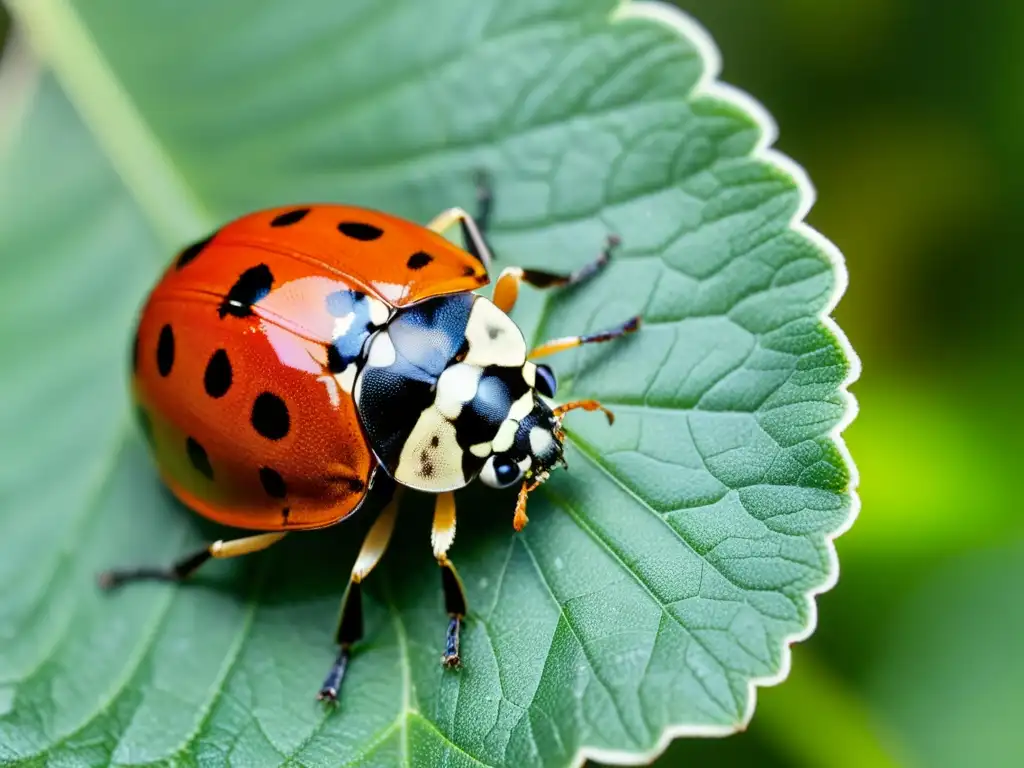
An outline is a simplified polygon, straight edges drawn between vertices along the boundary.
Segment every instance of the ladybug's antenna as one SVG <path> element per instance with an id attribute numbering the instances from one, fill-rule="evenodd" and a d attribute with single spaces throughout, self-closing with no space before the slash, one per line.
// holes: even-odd
<path id="1" fill-rule="evenodd" d="M 559 421 L 563 415 L 571 411 L 578 409 L 589 411 L 601 410 L 607 417 L 610 425 L 614 423 L 614 414 L 595 400 L 582 400 L 563 404 L 555 408 L 552 413 Z"/>

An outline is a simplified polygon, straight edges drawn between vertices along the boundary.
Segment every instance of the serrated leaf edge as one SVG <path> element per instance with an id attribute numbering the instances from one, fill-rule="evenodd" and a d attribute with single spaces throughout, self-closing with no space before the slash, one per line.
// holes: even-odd
<path id="1" fill-rule="evenodd" d="M 803 630 L 784 637 L 778 672 L 772 675 L 752 678 L 748 681 L 747 708 L 742 719 L 733 726 L 669 725 L 663 730 L 654 746 L 646 752 L 611 750 L 582 746 L 568 765 L 579 768 L 588 760 L 621 765 L 649 764 L 662 754 L 675 739 L 683 737 L 721 738 L 745 730 L 754 715 L 758 688 L 778 685 L 788 678 L 792 662 L 792 645 L 808 639 L 817 628 L 817 596 L 832 589 L 839 579 L 839 563 L 834 542 L 854 524 L 860 512 L 859 473 L 841 434 L 858 415 L 858 402 L 848 389 L 861 375 L 861 362 L 848 339 L 831 315 L 847 288 L 849 278 L 844 258 L 838 247 L 804 220 L 817 199 L 816 190 L 806 171 L 793 160 L 772 148 L 778 136 L 778 125 L 765 107 L 749 94 L 718 79 L 722 68 L 721 54 L 709 32 L 689 14 L 660 0 L 623 0 L 610 17 L 610 22 L 641 19 L 658 23 L 674 31 L 696 48 L 704 64 L 701 78 L 688 95 L 690 100 L 698 96 L 707 96 L 736 107 L 750 116 L 758 127 L 760 134 L 757 145 L 749 156 L 777 168 L 794 181 L 799 193 L 799 205 L 789 224 L 790 229 L 822 251 L 830 262 L 835 280 L 833 292 L 816 317 L 841 347 L 850 369 L 838 389 L 845 406 L 843 416 L 829 434 L 851 476 L 846 490 L 850 498 L 849 512 L 842 526 L 824 537 L 830 565 L 825 581 L 805 594 L 809 620 Z"/>

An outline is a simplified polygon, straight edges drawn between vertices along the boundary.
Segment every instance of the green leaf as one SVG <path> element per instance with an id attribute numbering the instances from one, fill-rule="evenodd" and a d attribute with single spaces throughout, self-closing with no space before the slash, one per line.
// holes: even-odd
<path id="1" fill-rule="evenodd" d="M 814 595 L 832 585 L 838 572 L 831 540 L 850 525 L 856 509 L 855 474 L 839 435 L 854 413 L 846 388 L 859 364 L 828 315 L 846 284 L 839 252 L 801 222 L 813 195 L 802 170 L 769 149 L 774 129 L 759 105 L 717 83 L 717 55 L 699 27 L 666 7 L 590 0 L 464 0 L 298 4 L 225 2 L 186 11 L 180 4 L 24 1 L 10 3 L 34 49 L 60 82 L 43 75 L 19 122 L 0 131 L 0 249 L 3 254 L 0 394 L 5 435 L 0 472 L 0 758 L 13 764 L 579 765 L 585 757 L 637 763 L 649 759 L 677 735 L 726 735 L 744 726 L 754 712 L 755 686 L 780 682 L 788 671 L 789 645 L 814 630 Z M 621 256 L 586 289 L 547 295 L 529 290 L 514 315 L 532 340 L 597 330 L 640 311 L 643 331 L 620 343 L 565 353 L 552 360 L 562 381 L 560 397 L 598 397 L 615 408 L 614 428 L 595 415 L 570 416 L 568 462 L 532 499 L 527 529 L 512 532 L 513 497 L 473 488 L 459 495 L 459 533 L 452 551 L 471 600 L 459 673 L 439 665 L 446 619 L 429 541 L 429 498 L 411 497 L 389 554 L 367 582 L 367 635 L 353 659 L 339 711 L 326 713 L 313 697 L 331 659 L 337 606 L 368 519 L 289 539 L 263 554 L 210 564 L 187 586 L 145 584 L 101 595 L 94 574 L 116 564 L 169 561 L 210 537 L 240 535 L 200 521 L 161 490 L 129 414 L 126 362 L 133 313 L 173 250 L 255 206 L 330 199 L 383 208 L 422 222 L 451 204 L 471 207 L 477 167 L 491 171 L 497 192 L 493 240 L 500 263 L 572 269 L 591 259 L 609 230 L 623 236 Z"/>

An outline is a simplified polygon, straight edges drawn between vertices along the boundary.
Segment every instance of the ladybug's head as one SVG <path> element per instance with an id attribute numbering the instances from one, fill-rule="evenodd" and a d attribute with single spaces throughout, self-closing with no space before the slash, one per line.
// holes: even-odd
<path id="1" fill-rule="evenodd" d="M 604 411 L 611 422 L 613 414 L 594 401 L 576 401 L 553 408 L 543 399 L 555 397 L 556 379 L 550 367 L 537 364 L 532 395 L 532 409 L 516 422 L 508 422 L 515 427 L 506 435 L 499 434 L 492 443 L 492 452 L 486 460 L 479 476 L 486 485 L 496 488 L 506 488 L 522 483 L 513 526 L 520 531 L 527 521 L 525 513 L 527 495 L 548 479 L 551 471 L 558 463 L 565 465 L 563 454 L 565 435 L 561 423 L 564 414 L 579 408 Z"/>

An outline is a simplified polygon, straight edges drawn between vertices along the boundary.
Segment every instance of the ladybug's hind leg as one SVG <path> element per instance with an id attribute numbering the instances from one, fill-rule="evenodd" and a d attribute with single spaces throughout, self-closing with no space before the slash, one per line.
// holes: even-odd
<path id="1" fill-rule="evenodd" d="M 223 559 L 235 557 L 260 551 L 265 549 L 284 538 L 287 532 L 273 532 L 227 541 L 219 540 L 204 548 L 183 558 L 169 568 L 144 567 L 106 571 L 99 578 L 101 587 L 107 589 L 116 587 L 126 583 L 143 580 L 182 581 L 190 576 L 211 558 Z"/>
<path id="2" fill-rule="evenodd" d="M 447 552 L 453 542 L 455 533 L 455 503 L 453 493 L 447 492 L 438 495 L 436 503 L 431 536 L 434 554 L 441 568 L 442 582 L 446 609 L 449 619 L 444 652 L 441 659 L 443 665 L 451 669 L 461 665 L 459 650 L 461 625 L 467 613 L 465 590 L 457 571 L 447 556 Z"/>
<path id="3" fill-rule="evenodd" d="M 352 570 L 349 582 L 342 599 L 337 635 L 339 652 L 326 677 L 317 697 L 320 700 L 335 704 L 348 664 L 351 646 L 362 639 L 364 633 L 361 583 L 379 562 L 387 548 L 393 532 L 401 493 L 396 492 L 367 533 Z"/>

